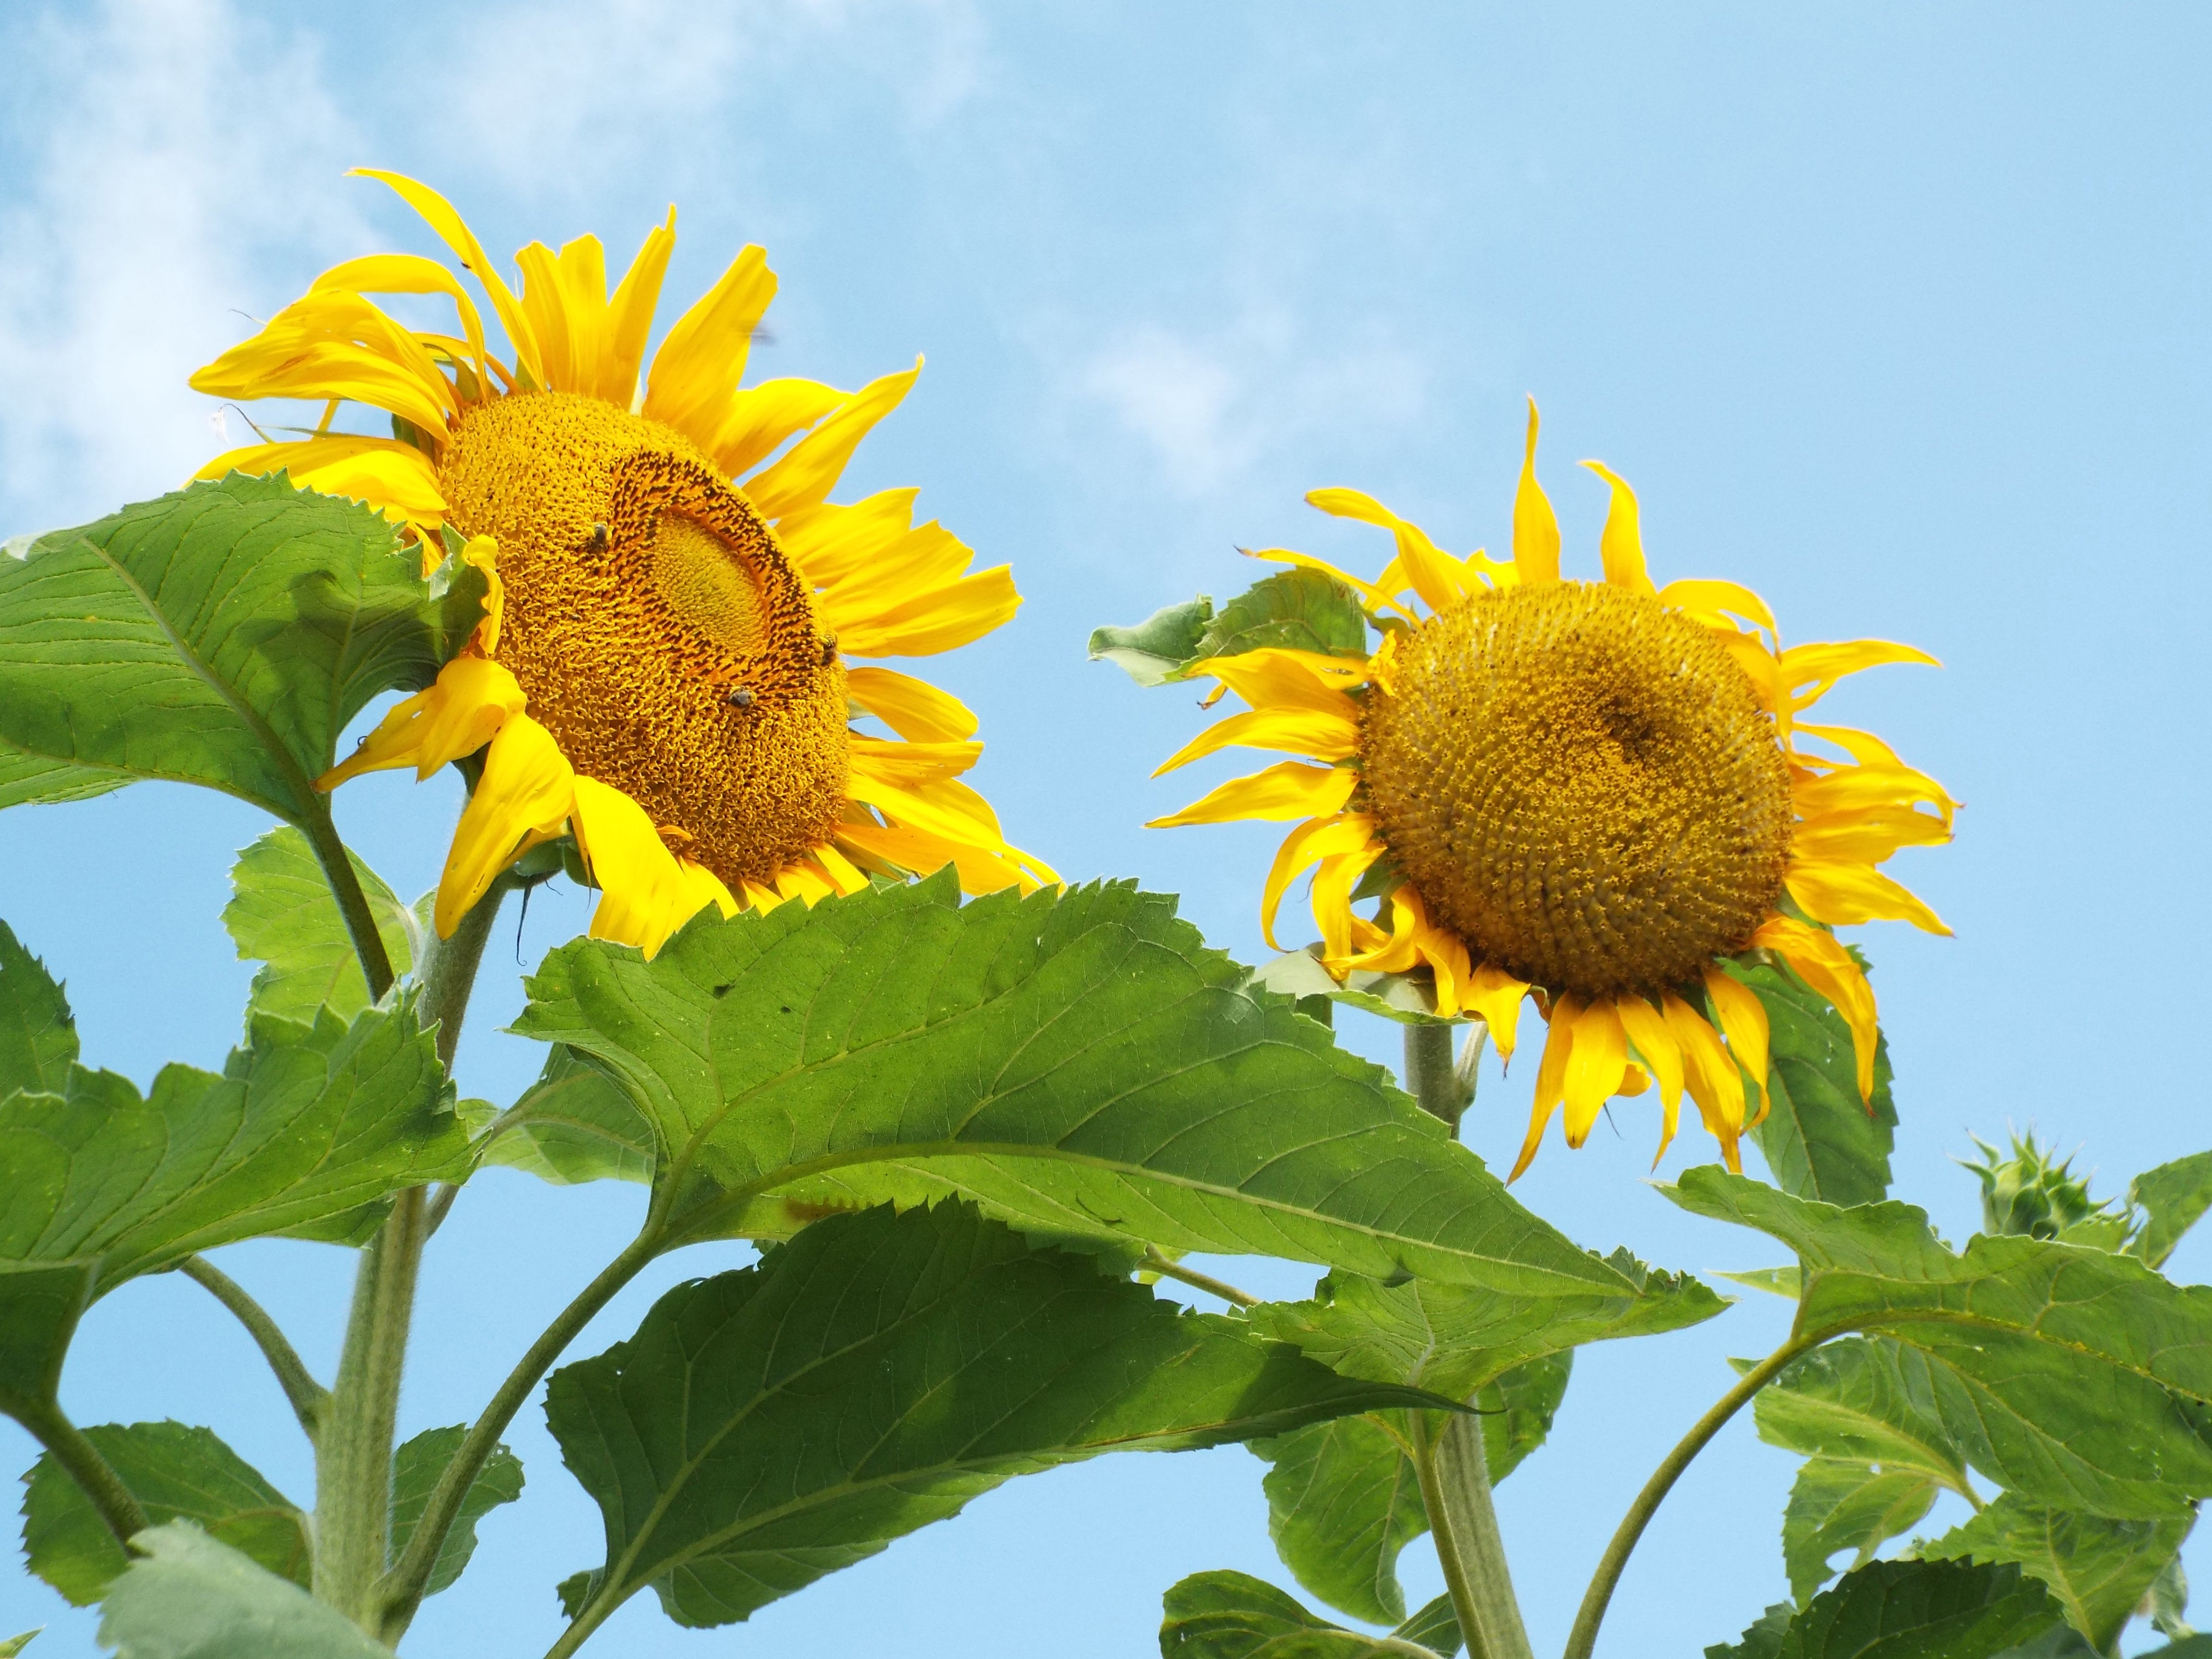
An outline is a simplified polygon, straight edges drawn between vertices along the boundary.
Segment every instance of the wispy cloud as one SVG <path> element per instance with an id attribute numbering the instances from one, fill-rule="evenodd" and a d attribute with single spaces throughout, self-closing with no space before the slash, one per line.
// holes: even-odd
<path id="1" fill-rule="evenodd" d="M 331 185 L 350 157 L 345 123 L 326 93 L 313 46 L 245 24 L 224 0 L 112 0 L 90 15 L 56 12 L 18 32 L 0 86 L 8 103 L 9 181 L 0 200 L 0 494 L 15 530 L 93 516 L 117 501 L 172 488 L 217 446 L 208 403 L 185 386 L 190 370 L 240 337 L 239 310 L 270 304 L 271 270 L 300 278 L 361 236 Z"/>

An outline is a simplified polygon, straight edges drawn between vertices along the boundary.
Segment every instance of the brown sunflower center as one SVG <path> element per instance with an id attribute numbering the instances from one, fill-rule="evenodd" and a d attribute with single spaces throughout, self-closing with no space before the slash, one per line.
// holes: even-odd
<path id="1" fill-rule="evenodd" d="M 549 728 L 575 769 L 635 799 L 675 845 L 729 883 L 766 881 L 830 836 L 846 800 L 848 745 L 845 670 L 816 624 L 810 594 L 765 521 L 693 446 L 675 431 L 587 396 L 530 392 L 494 399 L 471 410 L 449 442 L 440 479 L 456 528 L 496 538 L 506 600 L 497 657 L 523 686 L 531 714 Z"/>
<path id="2" fill-rule="evenodd" d="M 1603 585 L 1565 582 L 1477 593 L 1401 637 L 1388 694 L 1378 686 L 1368 699 L 1360 742 L 1365 789 L 1395 860 L 1437 920 L 1461 935 L 1473 953 L 1550 990 L 1593 997 L 1679 985 L 1715 957 L 1742 947 L 1779 895 L 1792 824 L 1788 766 L 1747 676 L 1706 630 L 1646 597 Z"/>

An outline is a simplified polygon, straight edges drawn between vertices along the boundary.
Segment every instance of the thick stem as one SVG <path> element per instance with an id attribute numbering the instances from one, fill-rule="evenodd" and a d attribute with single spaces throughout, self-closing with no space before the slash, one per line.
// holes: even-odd
<path id="1" fill-rule="evenodd" d="M 377 1589 L 383 1609 L 380 1636 L 393 1644 L 405 1630 L 420 1603 L 429 1572 L 466 1492 L 511 1420 L 564 1349 L 601 1309 L 659 1252 L 659 1229 L 649 1222 L 647 1229 L 578 1295 L 522 1357 L 469 1431 L 433 1491 L 404 1553 Z"/>
<path id="2" fill-rule="evenodd" d="M 391 1471 L 398 1405 L 425 1224 L 425 1194 L 418 1188 L 399 1193 L 384 1228 L 362 1254 L 337 1380 L 322 1414 L 318 1443 L 313 1594 L 374 1633 L 374 1589 L 386 1565 L 391 1495 Z"/>
<path id="3" fill-rule="evenodd" d="M 72 1478 L 94 1507 L 112 1534 L 129 1551 L 131 1539 L 149 1524 L 142 1506 L 98 1450 L 54 1403 L 11 1406 L 11 1413 Z"/>
<path id="4" fill-rule="evenodd" d="M 261 1351 L 311 1442 L 317 1437 L 319 1421 L 331 1395 L 313 1377 L 275 1320 L 240 1285 L 200 1255 L 185 1258 L 179 1271 L 205 1289 L 238 1318 Z"/>
<path id="5" fill-rule="evenodd" d="M 317 810 L 307 813 L 298 825 L 311 844 L 337 903 L 364 974 L 372 1000 L 380 1001 L 395 977 L 378 927 L 347 848 L 337 833 L 326 801 L 316 797 Z"/>
<path id="6" fill-rule="evenodd" d="M 1164 1277 L 1176 1279 L 1215 1296 L 1237 1306 L 1250 1307 L 1258 1305 L 1261 1299 L 1224 1281 L 1183 1266 L 1148 1245 L 1144 1258 L 1144 1267 Z"/>
<path id="7" fill-rule="evenodd" d="M 392 1465 L 399 1395 L 422 1255 L 430 1231 L 429 1195 L 416 1188 L 400 1193 L 380 1235 L 362 1253 L 337 1383 L 319 1413 L 314 1593 L 374 1635 L 382 1621 L 379 1585 L 388 1568 Z M 501 880 L 462 918 L 451 938 L 433 946 L 419 969 L 424 987 L 417 1013 L 425 1026 L 436 1026 L 435 1052 L 449 1068 L 483 951 L 507 886 Z"/>
<path id="8" fill-rule="evenodd" d="M 1656 1469 L 1627 1511 L 1603 1554 L 1580 1607 L 1563 1659 L 1589 1659 L 1609 1601 L 1639 1537 L 1675 1481 L 1703 1448 L 1735 1413 L 1790 1362 L 1824 1340 L 1826 1334 L 1795 1337 L 1748 1372 L 1698 1420 Z"/>
<path id="9" fill-rule="evenodd" d="M 1512 1586 L 1492 1497 L 1480 1418 L 1455 1413 L 1434 1434 L 1429 1413 L 1414 1413 L 1415 1468 L 1433 1539 L 1470 1659 L 1532 1659 L 1532 1651 Z"/>
<path id="10" fill-rule="evenodd" d="M 1454 1026 L 1443 1024 L 1413 1024 L 1404 1027 L 1404 1087 L 1424 1109 L 1456 1132 L 1461 1117 L 1474 1097 L 1472 1064 L 1463 1079 L 1454 1060 Z M 1479 1057 L 1480 1049 L 1470 1041 L 1469 1057 Z"/>

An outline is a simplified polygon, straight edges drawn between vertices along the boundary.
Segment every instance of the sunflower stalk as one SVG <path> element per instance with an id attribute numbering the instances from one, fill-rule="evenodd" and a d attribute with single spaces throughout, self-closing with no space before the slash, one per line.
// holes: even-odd
<path id="1" fill-rule="evenodd" d="M 376 1590 L 387 1569 L 393 1451 L 398 1405 L 422 1251 L 430 1233 L 428 1198 L 419 1187 L 399 1192 L 382 1230 L 362 1252 L 337 1381 L 316 1413 L 317 1496 L 313 1587 L 316 1595 L 374 1634 L 382 1622 L 382 1607 Z M 478 965 L 507 886 L 502 878 L 462 917 L 450 938 L 433 945 L 421 971 L 424 988 L 418 1017 L 436 1031 L 435 1049 L 441 1066 L 450 1069 Z M 350 861 L 341 844 L 334 866 L 352 875 Z M 362 950 L 362 966 L 375 988 L 374 965 Z"/>
<path id="2" fill-rule="evenodd" d="M 396 980 L 390 959 L 349 851 L 337 832 L 327 799 L 317 795 L 314 811 L 306 813 L 297 826 L 307 839 L 338 908 L 351 945 L 361 964 L 372 1002 L 380 1000 Z"/>

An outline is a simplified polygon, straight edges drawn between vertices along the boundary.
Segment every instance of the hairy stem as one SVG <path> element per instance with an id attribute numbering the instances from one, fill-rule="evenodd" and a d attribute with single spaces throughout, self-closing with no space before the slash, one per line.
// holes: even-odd
<path id="1" fill-rule="evenodd" d="M 326 800 L 317 796 L 313 810 L 297 824 L 312 846 L 344 922 L 351 943 L 363 970 L 372 1000 L 380 1000 L 393 983 L 395 976 L 380 932 L 349 853 L 337 832 Z"/>
<path id="2" fill-rule="evenodd" d="M 260 1349 L 311 1442 L 316 1438 L 319 1419 L 330 1397 L 329 1392 L 315 1380 L 276 1321 L 244 1288 L 199 1255 L 192 1255 L 179 1265 L 181 1273 L 204 1288 L 237 1318 Z"/>
<path id="3" fill-rule="evenodd" d="M 1454 1026 L 1443 1024 L 1416 1024 L 1404 1027 L 1404 1086 L 1423 1109 L 1455 1130 L 1473 1095 L 1472 1077 L 1463 1085 L 1454 1062 Z"/>
<path id="4" fill-rule="evenodd" d="M 374 1635 L 382 1621 L 378 1587 L 388 1567 L 392 1466 L 398 1400 L 422 1252 L 430 1233 L 429 1195 L 416 1188 L 397 1194 L 392 1214 L 362 1256 L 337 1379 L 319 1416 L 313 1592 Z M 432 946 L 419 969 L 424 988 L 417 1017 L 438 1032 L 434 1046 L 441 1064 L 449 1068 L 483 951 L 507 887 L 498 881 L 460 921 L 451 938 Z M 339 858 L 350 877 L 350 863 L 340 848 Z M 364 953 L 363 969 L 375 975 Z"/>
<path id="5" fill-rule="evenodd" d="M 376 1589 L 383 1609 L 380 1635 L 388 1643 L 398 1641 L 418 1608 L 430 1571 L 467 1491 L 510 1422 L 569 1342 L 659 1250 L 660 1228 L 650 1219 L 647 1228 L 563 1310 L 523 1356 L 471 1426 L 434 1487 L 404 1553 Z"/>
<path id="6" fill-rule="evenodd" d="M 1735 1413 L 1793 1360 L 1826 1340 L 1826 1334 L 1796 1335 L 1747 1374 L 1698 1421 L 1659 1465 L 1631 1505 L 1606 1548 L 1582 1602 L 1565 1652 L 1565 1659 L 1589 1659 L 1608 1603 L 1629 1557 L 1658 1507 L 1686 1467 Z"/>
<path id="7" fill-rule="evenodd" d="M 143 1507 L 98 1450 L 54 1402 L 25 1403 L 10 1406 L 11 1413 L 76 1483 L 118 1542 L 131 1553 L 131 1540 L 149 1524 Z"/>
<path id="8" fill-rule="evenodd" d="M 1455 1413 L 1436 1432 L 1430 1413 L 1413 1413 L 1416 1473 L 1434 1541 L 1470 1659 L 1532 1659 L 1532 1651 L 1512 1586 L 1492 1501 L 1480 1418 Z"/>
<path id="9" fill-rule="evenodd" d="M 1164 1277 L 1172 1279 L 1206 1291 L 1237 1306 L 1248 1307 L 1258 1305 L 1261 1299 L 1224 1281 L 1184 1266 L 1166 1256 L 1152 1246 L 1146 1245 L 1143 1267 Z"/>

